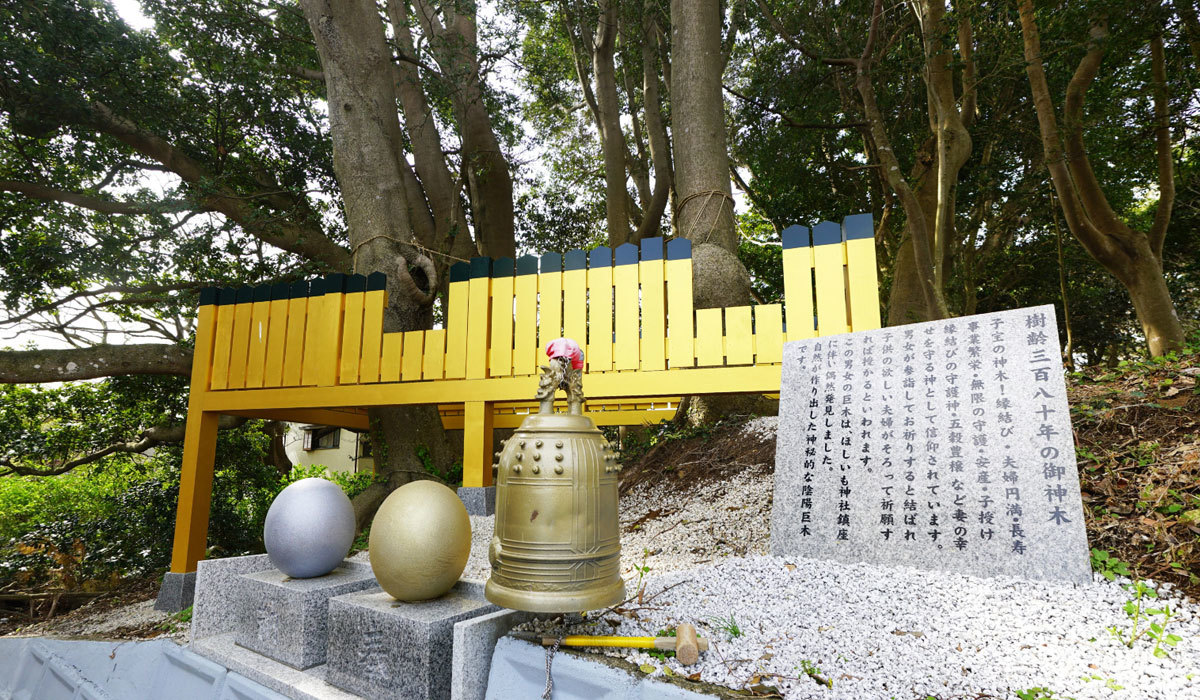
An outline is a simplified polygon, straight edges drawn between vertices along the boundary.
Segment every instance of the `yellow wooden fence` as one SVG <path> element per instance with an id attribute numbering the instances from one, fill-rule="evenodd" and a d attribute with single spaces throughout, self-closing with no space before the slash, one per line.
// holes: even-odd
<path id="1" fill-rule="evenodd" d="M 691 241 L 655 238 L 619 247 L 499 259 L 476 258 L 451 269 L 444 329 L 384 333 L 382 313 L 387 303 L 384 275 L 333 275 L 311 281 L 240 289 L 205 289 L 200 296 L 172 571 L 192 572 L 205 550 L 218 416 L 226 414 L 365 429 L 367 407 L 438 403 L 446 427 L 464 429 L 464 486 L 490 486 L 493 427 L 515 427 L 534 406 L 530 399 L 546 342 L 565 335 L 585 348 L 587 411 L 600 425 L 634 424 L 672 416 L 680 395 L 779 391 L 783 342 L 880 326 L 872 216 L 861 214 L 807 228 L 792 225 L 782 233 L 785 304 L 693 309 Z"/>

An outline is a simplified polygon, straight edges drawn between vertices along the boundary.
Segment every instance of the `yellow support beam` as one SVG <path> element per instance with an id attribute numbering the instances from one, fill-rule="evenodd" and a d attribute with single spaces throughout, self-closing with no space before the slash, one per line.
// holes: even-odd
<path id="1" fill-rule="evenodd" d="M 464 407 L 464 436 L 463 487 L 480 487 L 491 486 L 493 481 L 492 475 L 493 413 L 491 403 L 482 401 L 467 401 Z"/>

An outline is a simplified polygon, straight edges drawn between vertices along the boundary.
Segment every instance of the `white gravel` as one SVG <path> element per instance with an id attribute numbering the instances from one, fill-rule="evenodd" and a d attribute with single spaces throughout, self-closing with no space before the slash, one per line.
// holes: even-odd
<path id="1" fill-rule="evenodd" d="M 1055 694 L 1029 697 L 1064 699 L 1200 700 L 1200 605 L 1177 596 L 1167 584 L 1159 584 L 1161 598 L 1147 607 L 1167 605 L 1177 613 L 1165 630 L 1182 638 L 1165 659 L 1153 656 L 1154 640 L 1143 637 L 1128 649 L 1108 629 L 1130 631 L 1132 624 L 1123 607 L 1131 596 L 1121 585 L 1098 577 L 1087 586 L 1003 578 L 985 579 L 949 573 L 767 556 L 773 476 L 762 464 L 719 481 L 699 482 L 687 494 L 642 482 L 621 498 L 622 568 L 631 595 L 640 583 L 636 566 L 647 565 L 644 604 L 572 625 L 539 620 L 522 627 L 553 632 L 644 636 L 688 621 L 712 641 L 712 648 L 691 668 L 635 650 L 611 649 L 596 652 L 625 659 L 657 675 L 685 676 L 737 690 L 775 691 L 790 699 L 855 700 L 900 698 L 935 699 L 1017 698 L 1016 692 L 1042 687 Z M 474 548 L 464 576 L 485 579 L 490 574 L 486 554 L 494 519 L 473 516 Z M 750 421 L 740 430 L 749 437 L 773 438 L 778 419 L 764 416 Z M 732 618 L 742 633 L 736 638 L 720 627 Z M 833 684 L 826 688 L 804 672 L 806 668 Z"/>
<path id="2" fill-rule="evenodd" d="M 740 690 L 756 684 L 775 685 L 785 698 L 809 699 L 1016 697 L 1015 692 L 1040 686 L 1055 691 L 1054 698 L 1200 699 L 1200 606 L 1173 597 L 1166 583 L 1161 596 L 1181 616 L 1168 624 L 1167 631 L 1184 637 L 1165 659 L 1154 657 L 1152 641 L 1141 639 L 1130 650 L 1113 638 L 1107 627 L 1128 630 L 1132 624 L 1122 608 L 1129 594 L 1118 585 L 1098 577 L 1094 585 L 1081 586 L 1010 579 L 986 579 L 912 569 L 769 557 L 750 557 L 651 578 L 646 585 L 646 597 L 678 583 L 624 618 L 612 612 L 605 619 L 621 621 L 616 631 L 606 622 L 583 623 L 566 629 L 575 633 L 649 635 L 682 622 L 691 622 L 714 644 L 691 668 L 629 650 L 607 650 L 607 654 L 654 667 L 653 675 L 663 675 L 666 666 L 676 675 L 700 674 L 700 680 Z M 825 688 L 800 670 L 806 660 L 834 685 Z M 743 634 L 735 638 L 720 629 L 715 619 L 732 617 Z"/>

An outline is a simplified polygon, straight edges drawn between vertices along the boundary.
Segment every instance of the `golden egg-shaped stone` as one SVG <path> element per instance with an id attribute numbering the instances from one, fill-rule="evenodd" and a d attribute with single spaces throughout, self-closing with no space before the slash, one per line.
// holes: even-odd
<path id="1" fill-rule="evenodd" d="M 376 578 L 382 588 L 396 599 L 404 601 L 418 601 L 436 598 L 444 594 L 457 582 L 466 566 L 471 546 L 471 523 L 466 508 L 453 490 L 434 481 L 422 480 L 404 485 L 389 495 L 376 513 L 369 538 L 369 560 Z"/>

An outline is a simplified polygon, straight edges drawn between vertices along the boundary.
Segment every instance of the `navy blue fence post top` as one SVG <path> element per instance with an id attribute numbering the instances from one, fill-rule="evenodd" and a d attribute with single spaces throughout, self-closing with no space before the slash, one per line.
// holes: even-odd
<path id="1" fill-rule="evenodd" d="M 644 261 L 663 260 L 664 256 L 664 239 L 661 237 L 650 237 L 642 240 L 640 245 L 641 251 L 641 259 Z"/>
<path id="2" fill-rule="evenodd" d="M 810 246 L 810 234 L 808 228 L 800 225 L 791 225 L 784 229 L 782 233 L 782 248 L 787 249 Z"/>
<path id="3" fill-rule="evenodd" d="M 836 223 L 829 221 L 822 221 L 814 226 L 812 230 L 812 240 L 814 246 L 833 244 L 842 242 L 842 227 Z"/>
<path id="4" fill-rule="evenodd" d="M 556 252 L 548 252 L 540 255 L 540 273 L 562 272 L 562 255 Z"/>
<path id="5" fill-rule="evenodd" d="M 537 274 L 539 261 L 536 256 L 526 254 L 517 259 L 516 264 L 516 274 L 520 275 Z"/>
<path id="6" fill-rule="evenodd" d="M 638 247 L 630 242 L 617 247 L 614 252 L 615 262 L 617 266 L 629 264 L 635 264 L 639 261 Z"/>
<path id="7" fill-rule="evenodd" d="M 281 300 L 290 298 L 290 285 L 285 282 L 283 282 L 272 285 L 271 290 L 270 297 L 272 301 L 277 300 Z"/>
<path id="8" fill-rule="evenodd" d="M 486 277 L 490 277 L 491 271 L 491 258 L 487 257 L 472 257 L 470 263 L 470 278 L 473 279 Z"/>
<path id="9" fill-rule="evenodd" d="M 352 274 L 347 277 L 345 287 L 346 293 L 366 292 L 366 278 L 364 275 L 356 274 Z"/>
<path id="10" fill-rule="evenodd" d="M 580 249 L 571 249 L 564 255 L 564 271 L 583 270 L 587 269 L 587 253 Z"/>
<path id="11" fill-rule="evenodd" d="M 386 275 L 381 272 L 373 272 L 367 276 L 367 291 L 378 291 L 386 289 Z"/>
<path id="12" fill-rule="evenodd" d="M 514 273 L 514 260 L 509 257 L 502 257 L 494 260 L 492 267 L 492 277 L 511 277 Z"/>
<path id="13" fill-rule="evenodd" d="M 667 260 L 677 260 L 690 258 L 692 253 L 692 244 L 690 240 L 685 238 L 674 238 L 666 244 L 666 248 Z"/>
<path id="14" fill-rule="evenodd" d="M 873 216 L 869 213 L 849 215 L 843 219 L 842 228 L 845 240 L 850 241 L 865 238 L 874 238 L 874 233 Z"/>
<path id="15" fill-rule="evenodd" d="M 601 246 L 591 250 L 588 254 L 588 261 L 589 267 L 611 267 L 613 263 L 613 258 L 612 249 L 606 246 Z"/>
<path id="16" fill-rule="evenodd" d="M 455 262 L 450 269 L 450 283 L 468 281 L 470 278 L 470 264 L 466 262 Z"/>

